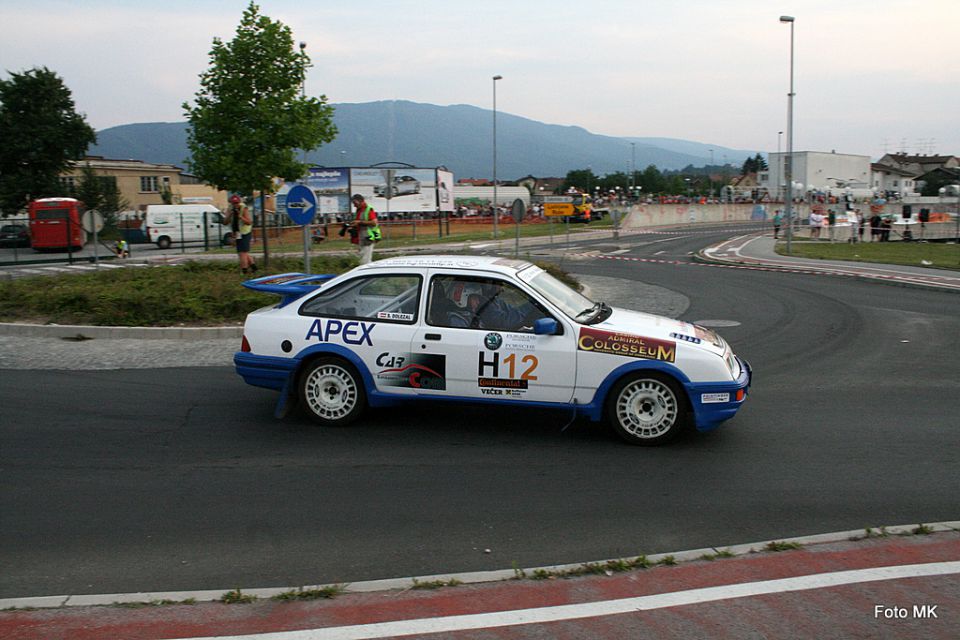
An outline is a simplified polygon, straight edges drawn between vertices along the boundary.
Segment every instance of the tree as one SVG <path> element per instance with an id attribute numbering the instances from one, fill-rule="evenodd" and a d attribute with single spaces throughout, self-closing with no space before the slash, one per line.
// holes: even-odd
<path id="1" fill-rule="evenodd" d="M 768 164 L 759 151 L 754 157 L 748 158 L 745 160 L 741 170 L 741 175 L 746 175 L 768 169 Z"/>
<path id="2" fill-rule="evenodd" d="M 651 164 L 640 174 L 638 183 L 642 188 L 644 193 L 649 194 L 659 193 L 664 191 L 665 180 L 663 175 L 656 166 Z"/>
<path id="3" fill-rule="evenodd" d="M 296 159 L 296 150 L 311 150 L 333 139 L 337 132 L 332 120 L 333 108 L 326 103 L 326 96 L 308 97 L 300 95 L 310 58 L 302 51 L 295 51 L 290 28 L 261 14 L 252 1 L 244 13 L 233 40 L 226 43 L 215 37 L 210 54 L 210 68 L 200 76 L 201 90 L 196 94 L 194 107 L 185 102 L 183 106 L 189 121 L 188 143 L 192 156 L 189 164 L 193 173 L 203 180 L 222 189 L 250 195 L 271 190 L 274 176 L 290 180 L 304 176 L 307 166 Z"/>
<path id="4" fill-rule="evenodd" d="M 76 111 L 71 92 L 56 73 L 42 66 L 22 73 L 12 73 L 8 80 L 0 80 L 0 185 L 0 209 L 6 215 L 13 215 L 26 206 L 31 199 L 59 194 L 62 190 L 58 176 L 69 168 L 71 162 L 82 158 L 90 144 L 96 142 L 95 132 Z"/>
<path id="5" fill-rule="evenodd" d="M 104 228 L 109 231 L 117 227 L 117 214 L 128 207 L 129 203 L 120 194 L 115 177 L 98 175 L 88 163 L 81 168 L 81 174 L 73 191 L 70 195 L 83 202 L 87 209 L 94 209 L 100 212 L 104 221 Z"/>
<path id="6" fill-rule="evenodd" d="M 564 192 L 572 188 L 588 193 L 592 193 L 594 187 L 598 185 L 600 180 L 589 167 L 588 169 L 574 170 L 569 171 L 564 181 L 563 188 Z"/>

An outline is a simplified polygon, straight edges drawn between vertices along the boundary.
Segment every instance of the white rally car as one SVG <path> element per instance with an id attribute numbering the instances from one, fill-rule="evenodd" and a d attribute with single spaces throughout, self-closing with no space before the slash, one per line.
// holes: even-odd
<path id="1" fill-rule="evenodd" d="M 572 409 L 596 422 L 606 418 L 621 438 L 633 444 L 650 445 L 669 441 L 688 423 L 705 432 L 734 416 L 744 401 L 751 381 L 751 368 L 713 331 L 677 320 L 616 308 L 589 300 L 537 266 L 527 262 L 494 257 L 450 256 L 386 258 L 337 276 L 278 275 L 244 282 L 248 288 L 282 295 L 281 303 L 252 312 L 246 319 L 241 351 L 235 354 L 236 370 L 250 384 L 282 391 L 278 416 L 289 399 L 298 400 L 313 419 L 322 424 L 337 425 L 353 422 L 367 406 L 384 407 L 410 401 L 446 401 L 509 404 Z"/>

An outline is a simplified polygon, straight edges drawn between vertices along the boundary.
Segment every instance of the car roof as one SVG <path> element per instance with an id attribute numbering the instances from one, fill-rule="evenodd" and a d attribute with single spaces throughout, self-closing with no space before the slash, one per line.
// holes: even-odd
<path id="1" fill-rule="evenodd" d="M 453 269 L 463 271 L 491 271 L 509 276 L 514 276 L 520 271 L 533 266 L 530 262 L 494 256 L 445 255 L 425 255 L 421 256 L 408 256 L 387 258 L 358 267 L 359 270 L 374 270 L 382 268 L 432 268 Z"/>

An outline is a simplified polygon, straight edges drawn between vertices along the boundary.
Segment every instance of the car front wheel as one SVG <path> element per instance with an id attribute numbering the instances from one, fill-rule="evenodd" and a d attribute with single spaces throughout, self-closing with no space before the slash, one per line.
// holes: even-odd
<path id="1" fill-rule="evenodd" d="M 313 421 L 326 426 L 344 426 L 355 420 L 365 408 L 366 402 L 364 389 L 359 375 L 353 367 L 339 358 L 324 357 L 311 362 L 301 377 L 300 390 L 301 404 Z"/>
<path id="2" fill-rule="evenodd" d="M 681 392 L 676 382 L 665 376 L 647 372 L 628 376 L 616 384 L 612 390 L 607 402 L 608 419 L 619 437 L 630 444 L 650 446 L 663 444 L 675 438 L 686 426 L 688 417 Z"/>

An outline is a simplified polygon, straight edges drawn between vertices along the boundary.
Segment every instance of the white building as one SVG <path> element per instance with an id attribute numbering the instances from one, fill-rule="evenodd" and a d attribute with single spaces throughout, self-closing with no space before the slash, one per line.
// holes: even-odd
<path id="1" fill-rule="evenodd" d="M 871 164 L 872 176 L 871 187 L 879 194 L 897 193 L 902 197 L 916 195 L 915 184 L 918 174 L 912 171 L 878 163 Z"/>
<path id="2" fill-rule="evenodd" d="M 802 193 L 795 193 L 798 189 L 804 194 L 810 191 L 842 193 L 849 188 L 856 196 L 865 195 L 872 190 L 871 160 L 869 156 L 846 154 L 831 152 L 793 151 L 793 161 L 792 179 L 796 198 Z M 774 199 L 782 199 L 786 190 L 785 173 L 785 162 L 789 154 L 785 153 L 769 153 L 769 169 L 758 174 L 758 185 L 761 190 L 765 189 Z"/>

